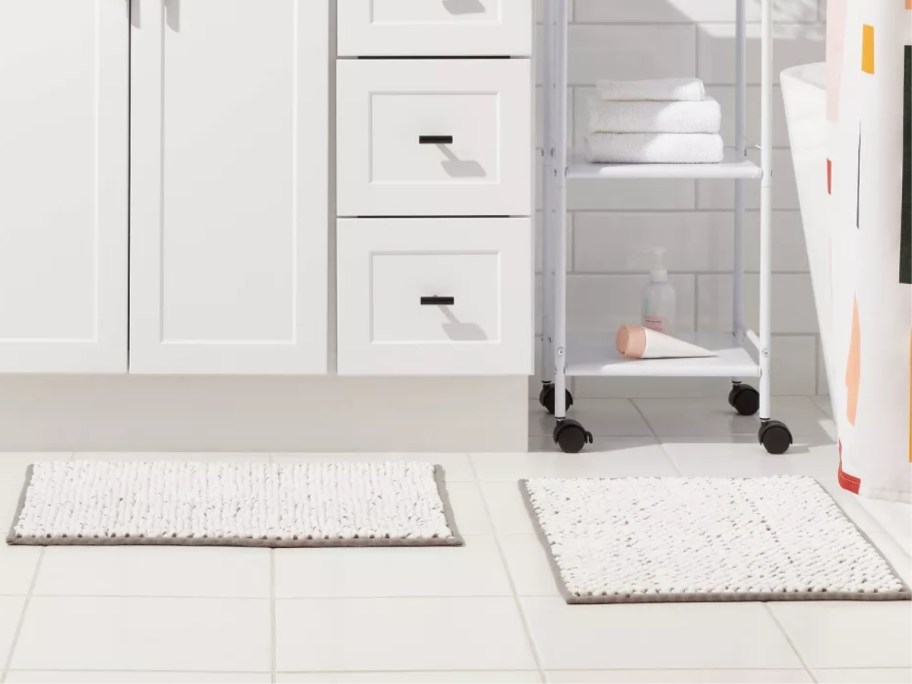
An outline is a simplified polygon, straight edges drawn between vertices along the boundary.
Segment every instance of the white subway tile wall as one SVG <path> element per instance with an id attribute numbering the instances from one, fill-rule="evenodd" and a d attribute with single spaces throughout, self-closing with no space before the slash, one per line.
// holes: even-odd
<path id="1" fill-rule="evenodd" d="M 568 326 L 572 329 L 605 327 L 606 344 L 612 344 L 615 322 L 620 317 L 639 318 L 640 294 L 651 261 L 647 250 L 658 245 L 667 248 L 667 265 L 677 292 L 679 330 L 728 330 L 731 326 L 733 183 L 720 181 L 621 181 L 610 183 L 577 180 L 569 185 Z M 585 135 L 586 101 L 593 95 L 595 82 L 602 78 L 648 78 L 698 75 L 723 106 L 723 135 L 728 146 L 734 144 L 735 0 L 572 0 L 571 7 L 568 140 L 578 149 Z M 774 125 L 773 346 L 773 391 L 778 394 L 817 394 L 827 390 L 781 93 L 777 84 Z M 775 0 L 775 72 L 799 64 L 825 59 L 825 0 Z M 648 396 L 691 396 L 722 392 L 726 384 L 716 381 L 612 379 L 586 378 L 571 384 L 577 397 Z M 757 326 L 759 186 L 748 182 L 748 214 L 745 235 L 745 314 L 748 325 Z M 748 34 L 748 144 L 759 144 L 759 0 L 747 0 Z M 541 93 L 539 88 L 539 142 L 541 138 Z M 534 396 L 538 390 L 538 377 L 529 386 Z M 539 51 L 538 79 L 542 80 L 542 59 Z M 539 25 L 543 14 L 541 0 L 537 4 Z M 542 25 L 537 26 L 541 46 Z M 535 331 L 541 334 L 540 318 Z"/>

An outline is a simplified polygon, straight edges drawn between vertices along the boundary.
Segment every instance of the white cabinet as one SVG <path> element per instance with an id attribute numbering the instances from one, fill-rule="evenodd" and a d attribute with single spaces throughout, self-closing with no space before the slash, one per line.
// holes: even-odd
<path id="1" fill-rule="evenodd" d="M 338 53 L 343 56 L 463 56 L 467 55 L 530 56 L 532 47 L 531 27 L 533 22 L 531 0 L 338 0 Z"/>
<path id="2" fill-rule="evenodd" d="M 380 60 L 340 60 L 337 69 L 337 125 L 338 209 L 339 216 L 400 215 L 528 215 L 530 211 L 532 178 L 531 85 L 530 60 L 522 59 Z"/>
<path id="3" fill-rule="evenodd" d="M 529 218 L 417 219 L 343 219 L 338 222 L 338 283 L 339 373 L 394 375 L 526 375 L 532 366 L 532 242 Z"/>
<path id="4" fill-rule="evenodd" d="M 131 120 L 130 369 L 133 373 L 270 374 L 324 373 L 326 369 L 327 306 L 329 0 L 133 0 Z"/>
<path id="5" fill-rule="evenodd" d="M 0 373 L 125 372 L 127 356 L 128 66 L 129 35 L 128 4 L 122 0 L 5 0 L 0 3 Z"/>

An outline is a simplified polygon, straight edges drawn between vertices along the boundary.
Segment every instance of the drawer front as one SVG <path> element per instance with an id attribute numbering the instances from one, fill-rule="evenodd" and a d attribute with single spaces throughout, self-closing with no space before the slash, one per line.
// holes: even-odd
<path id="1" fill-rule="evenodd" d="M 338 373 L 344 375 L 529 375 L 532 371 L 532 231 L 530 219 L 340 219 L 338 223 Z"/>
<path id="2" fill-rule="evenodd" d="M 338 55 L 343 56 L 458 56 L 464 55 L 531 56 L 533 24 L 532 0 L 338 0 Z"/>
<path id="3" fill-rule="evenodd" d="M 497 60 L 347 60 L 338 62 L 337 115 L 337 206 L 339 216 L 530 215 L 532 199 L 532 154 L 530 60 Z"/>

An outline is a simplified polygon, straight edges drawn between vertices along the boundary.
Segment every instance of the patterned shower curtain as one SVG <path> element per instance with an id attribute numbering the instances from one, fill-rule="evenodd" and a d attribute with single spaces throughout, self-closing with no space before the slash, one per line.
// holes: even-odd
<path id="1" fill-rule="evenodd" d="M 840 456 L 839 480 L 842 487 L 865 496 L 907 501 L 912 497 L 912 376 L 912 257 L 912 168 L 912 0 L 829 0 L 827 15 L 828 126 L 826 178 L 830 217 L 831 312 L 820 312 L 829 387 L 838 429 Z"/>

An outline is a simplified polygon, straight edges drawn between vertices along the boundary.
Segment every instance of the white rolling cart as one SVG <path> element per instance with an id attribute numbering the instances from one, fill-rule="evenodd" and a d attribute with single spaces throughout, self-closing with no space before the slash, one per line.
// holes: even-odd
<path id="1" fill-rule="evenodd" d="M 772 139 L 773 82 L 772 0 L 761 0 L 761 106 L 760 165 L 747 158 L 746 127 L 746 31 L 745 0 L 731 0 L 737 4 L 736 55 L 736 147 L 727 151 L 722 164 L 593 164 L 569 154 L 567 140 L 568 0 L 546 0 L 544 35 L 545 78 L 544 87 L 543 206 L 544 213 L 542 386 L 540 404 L 555 415 L 554 441 L 564 452 L 577 453 L 593 440 L 584 426 L 566 415 L 574 400 L 567 389 L 567 377 L 725 377 L 733 381 L 728 403 L 741 415 L 760 414 L 759 440 L 769 453 L 783 454 L 793 442 L 787 425 L 771 419 L 770 364 L 771 319 Z M 614 349 L 613 330 L 600 331 L 598 338 L 567 332 L 567 236 L 566 207 L 567 179 L 580 179 L 600 179 L 610 184 L 613 179 L 722 179 L 734 181 L 735 205 L 734 214 L 733 331 L 680 336 L 718 353 L 713 358 L 629 361 L 621 358 Z M 759 181 L 760 201 L 759 333 L 745 327 L 743 314 L 743 239 L 746 187 L 750 181 Z M 758 378 L 759 391 L 741 381 L 748 378 Z M 757 363 L 744 347 L 745 343 L 757 349 Z"/>

